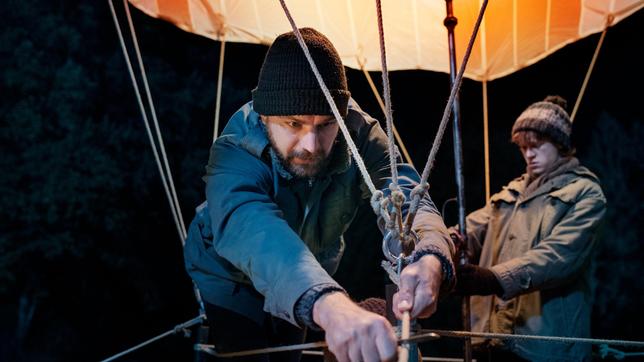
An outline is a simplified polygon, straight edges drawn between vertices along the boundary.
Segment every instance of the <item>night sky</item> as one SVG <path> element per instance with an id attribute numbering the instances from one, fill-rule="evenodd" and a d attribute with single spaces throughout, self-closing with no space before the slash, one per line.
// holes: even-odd
<path id="1" fill-rule="evenodd" d="M 92 361 L 106 358 L 198 316 L 191 283 L 183 267 L 182 250 L 118 40 L 107 2 L 8 0 L 0 7 L 4 21 L 0 34 L 2 97 L 0 108 L 0 361 Z M 608 202 L 607 220 L 597 235 L 602 244 L 597 257 L 593 337 L 644 340 L 642 326 L 644 247 L 641 241 L 644 119 L 643 57 L 644 11 L 640 11 L 609 29 L 573 128 L 573 138 L 580 161 L 600 177 Z M 219 44 L 133 10 L 133 17 L 184 221 L 188 225 L 204 196 L 203 173 L 212 139 Z M 600 34 L 596 34 L 571 44 L 536 64 L 488 84 L 490 128 L 491 189 L 493 194 L 525 168 L 517 148 L 509 142 L 511 125 L 524 108 L 552 93 L 565 97 L 572 109 Z M 449 95 L 449 78 L 447 74 L 422 71 L 398 71 L 390 74 L 394 120 L 417 168 L 423 168 Z M 485 204 L 481 83 L 465 79 L 460 95 L 467 210 L 472 211 Z M 374 235 L 347 234 L 348 248 L 337 277 L 356 300 L 383 295 L 385 280 L 380 268 L 380 237 L 374 223 Z M 220 125 L 250 98 L 267 46 L 227 43 Z M 455 195 L 451 133 L 446 133 L 430 181 L 430 193 L 449 225 L 456 223 L 455 203 L 444 204 Z M 169 336 L 119 360 L 125 361 L 194 360 L 193 337 Z M 360 106 L 382 122 L 384 118 L 362 72 L 348 68 L 349 88 Z M 423 323 L 424 327 L 460 329 L 457 299 L 444 297 L 436 315 Z M 454 341 L 441 340 L 424 347 L 429 355 L 459 356 L 461 346 Z M 373 223 L 371 211 L 365 207 L 358 222 Z M 358 237 L 374 240 L 369 243 L 350 243 Z M 370 73 L 377 85 L 382 83 L 380 73 Z M 116 7 L 123 25 L 124 21 L 121 2 Z"/>

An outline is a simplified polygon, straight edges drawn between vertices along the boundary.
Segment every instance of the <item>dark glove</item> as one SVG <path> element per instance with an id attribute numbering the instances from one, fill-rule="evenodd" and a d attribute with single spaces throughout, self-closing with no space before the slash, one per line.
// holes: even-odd
<path id="1" fill-rule="evenodd" d="M 499 296 L 503 294 L 503 288 L 493 272 L 489 269 L 470 264 L 457 267 L 457 282 L 454 293 L 465 296 L 474 295 L 488 295 L 495 294 Z"/>
<path id="2" fill-rule="evenodd" d="M 386 302 L 384 299 L 372 297 L 359 302 L 358 305 L 362 308 L 373 313 L 378 314 L 384 317 L 387 317 Z"/>
<path id="3" fill-rule="evenodd" d="M 468 245 L 465 235 L 461 234 L 457 226 L 449 227 L 448 230 L 449 235 L 456 248 L 457 248 L 456 253 L 459 259 L 463 258 L 467 258 L 467 260 L 473 260 L 474 255 L 468 250 Z"/>

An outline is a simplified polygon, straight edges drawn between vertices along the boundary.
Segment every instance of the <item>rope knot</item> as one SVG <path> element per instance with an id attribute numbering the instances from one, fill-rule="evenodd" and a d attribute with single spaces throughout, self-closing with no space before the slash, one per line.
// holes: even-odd
<path id="1" fill-rule="evenodd" d="M 392 191 L 391 197 L 393 205 L 397 208 L 403 207 L 402 206 L 406 200 L 406 198 L 403 192 L 398 188 L 397 190 Z"/>
<path id="2" fill-rule="evenodd" d="M 410 195 L 411 199 L 422 196 L 429 188 L 429 184 L 426 182 L 422 182 L 413 188 Z"/>
<path id="3" fill-rule="evenodd" d="M 373 191 L 370 201 L 371 206 L 374 212 L 377 216 L 381 214 L 381 201 L 384 197 L 384 193 L 380 190 L 376 190 L 374 193 Z"/>

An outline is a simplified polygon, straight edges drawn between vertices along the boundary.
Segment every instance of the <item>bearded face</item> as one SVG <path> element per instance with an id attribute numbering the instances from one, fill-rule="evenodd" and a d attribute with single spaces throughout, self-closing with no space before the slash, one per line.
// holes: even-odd
<path id="1" fill-rule="evenodd" d="M 261 116 L 266 127 L 271 145 L 287 170 L 297 177 L 304 178 L 311 178 L 317 176 L 325 169 L 339 130 L 338 124 L 333 116 L 321 115 L 297 115 L 293 116 Z"/>

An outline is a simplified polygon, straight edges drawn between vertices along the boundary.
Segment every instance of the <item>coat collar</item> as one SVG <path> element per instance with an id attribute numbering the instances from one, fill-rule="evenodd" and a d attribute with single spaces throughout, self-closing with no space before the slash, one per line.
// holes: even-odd
<path id="1" fill-rule="evenodd" d="M 544 194 L 561 188 L 573 182 L 579 178 L 588 178 L 599 183 L 598 177 L 585 167 L 580 165 L 577 159 L 573 157 L 570 162 L 559 166 L 566 169 L 559 173 L 553 172 L 555 175 L 547 179 L 539 186 L 533 190 L 528 190 L 528 173 L 524 174 L 508 184 L 507 188 L 516 197 L 520 197 L 520 202 L 524 202 Z"/>

